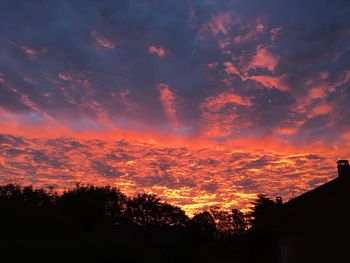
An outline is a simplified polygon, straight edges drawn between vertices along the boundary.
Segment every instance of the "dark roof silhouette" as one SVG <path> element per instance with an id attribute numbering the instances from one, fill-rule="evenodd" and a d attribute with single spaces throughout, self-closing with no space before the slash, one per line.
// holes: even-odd
<path id="1" fill-rule="evenodd" d="M 253 227 L 252 231 L 260 233 L 285 233 L 291 231 L 293 227 L 305 221 L 306 219 L 325 207 L 332 206 L 334 210 L 341 210 L 345 209 L 344 204 L 350 204 L 350 175 L 346 177 L 338 177 L 333 180 L 299 196 L 287 202 L 278 208 L 276 209 Z"/>
<path id="2" fill-rule="evenodd" d="M 260 255 L 255 259 L 250 262 L 264 262 L 275 263 L 286 262 L 290 263 L 307 262 L 350 262 L 350 255 L 349 251 L 350 243 L 350 172 L 339 171 L 339 176 L 331 181 L 293 199 L 282 205 L 277 206 L 274 210 L 256 223 L 249 232 L 251 240 L 253 241 L 253 254 Z"/>

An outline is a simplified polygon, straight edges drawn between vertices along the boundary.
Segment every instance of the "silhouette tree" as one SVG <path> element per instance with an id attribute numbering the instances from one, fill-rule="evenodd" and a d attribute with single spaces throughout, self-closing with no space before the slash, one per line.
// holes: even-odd
<path id="1" fill-rule="evenodd" d="M 12 247 L 21 248 L 33 248 L 39 246 L 45 249 L 59 247 L 74 248 L 71 256 L 77 259 L 88 249 L 104 248 L 106 253 L 97 253 L 93 261 L 110 262 L 114 255 L 107 253 L 107 248 L 117 252 L 120 262 L 132 258 L 131 262 L 139 262 L 143 260 L 150 262 L 187 262 L 187 258 L 194 259 L 190 262 L 204 262 L 197 255 L 201 255 L 208 260 L 205 247 L 215 249 L 209 253 L 220 254 L 223 250 L 223 245 L 230 245 L 225 238 L 235 233 L 241 233 L 245 229 L 243 215 L 238 211 L 225 211 L 216 206 L 195 215 L 192 219 L 188 218 L 182 209 L 162 201 L 156 195 L 142 194 L 131 199 L 127 197 L 116 188 L 106 187 L 85 186 L 77 184 L 76 188 L 58 194 L 52 190 L 40 189 L 35 189 L 31 186 L 23 187 L 16 184 L 0 185 L 0 209 L 1 213 L 0 222 L 2 229 L 0 237 L 0 246 L 5 250 Z M 86 262 L 93 259 L 85 256 Z M 216 257 L 209 260 L 214 262 Z"/>
<path id="2" fill-rule="evenodd" d="M 221 238 L 223 238 L 231 236 L 234 232 L 234 226 L 232 214 L 228 211 L 222 210 L 217 206 L 212 206 L 209 210 L 210 213 L 214 219 L 216 228 L 216 237 Z"/>
<path id="3" fill-rule="evenodd" d="M 263 194 L 259 194 L 257 199 L 256 200 L 252 202 L 253 206 L 252 212 L 250 213 L 251 219 L 251 224 L 253 225 L 262 218 L 271 212 L 275 207 L 275 202 L 265 195 Z"/>
<path id="4" fill-rule="evenodd" d="M 75 189 L 64 192 L 62 196 L 57 201 L 57 208 L 63 213 L 73 218 L 78 224 L 88 228 L 101 224 L 108 223 L 119 223 L 122 221 L 127 199 L 125 195 L 121 193 L 118 189 L 109 187 L 95 187 L 90 185 L 84 186 L 77 184 Z"/>
<path id="5" fill-rule="evenodd" d="M 183 210 L 178 207 L 165 203 L 161 202 L 160 198 L 155 195 L 147 194 L 138 194 L 135 198 L 128 200 L 126 209 L 125 214 L 129 221 L 137 225 L 144 226 L 148 225 L 169 226 L 183 226 L 187 223 L 188 218 Z"/>
<path id="6" fill-rule="evenodd" d="M 213 217 L 208 211 L 203 211 L 203 212 L 195 214 L 193 218 L 190 220 L 189 225 L 190 229 L 196 233 L 198 235 L 209 238 L 215 237 L 214 236 L 216 229 L 215 219 Z"/>
<path id="7" fill-rule="evenodd" d="M 242 212 L 237 209 L 233 209 L 232 212 L 232 218 L 234 229 L 234 233 L 236 234 L 240 234 L 244 233 L 247 229 L 248 227 L 248 223 L 246 217 Z"/>

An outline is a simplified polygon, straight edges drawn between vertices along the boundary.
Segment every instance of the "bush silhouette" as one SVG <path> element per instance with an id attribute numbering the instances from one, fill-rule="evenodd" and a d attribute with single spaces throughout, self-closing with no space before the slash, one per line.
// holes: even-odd
<path id="1" fill-rule="evenodd" d="M 197 258 L 196 253 L 204 254 L 204 247 L 213 244 L 214 240 L 231 238 L 235 233 L 241 233 L 245 227 L 241 221 L 242 217 L 238 210 L 234 213 L 229 211 L 224 211 L 217 207 L 196 214 L 190 219 L 181 208 L 162 201 L 158 196 L 145 193 L 129 198 L 116 188 L 77 184 L 75 188 L 65 191 L 60 194 L 50 189 L 35 189 L 31 186 L 22 187 L 17 184 L 0 185 L 0 223 L 2 230 L 0 237 L 0 244 L 4 251 L 12 251 L 9 248 L 27 248 L 35 251 L 38 246 L 47 251 L 57 248 L 63 248 L 69 252 L 69 256 L 77 261 L 108 262 L 115 260 L 122 262 L 203 262 L 203 259 Z M 114 252 L 118 254 L 117 258 L 112 257 Z M 11 262 L 13 254 L 9 253 Z M 87 250 L 92 255 L 85 254 Z"/>

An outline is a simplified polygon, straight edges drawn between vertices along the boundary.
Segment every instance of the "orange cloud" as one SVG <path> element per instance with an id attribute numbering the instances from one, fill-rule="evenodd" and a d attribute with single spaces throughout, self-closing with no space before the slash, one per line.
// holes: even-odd
<path id="1" fill-rule="evenodd" d="M 333 109 L 331 105 L 326 103 L 321 103 L 323 104 L 318 105 L 313 109 L 311 114 L 309 114 L 309 117 L 312 118 L 316 116 L 325 115 L 329 114 L 332 110 Z"/>
<path id="2" fill-rule="evenodd" d="M 179 127 L 179 122 L 177 118 L 177 114 L 175 104 L 175 100 L 176 98 L 173 92 L 170 88 L 168 84 L 167 84 L 162 83 L 157 85 L 158 90 L 159 88 L 160 94 L 160 99 L 163 105 L 166 114 L 171 124 L 171 127 L 176 131 Z"/>
<path id="3" fill-rule="evenodd" d="M 161 46 L 150 45 L 149 47 L 148 45 L 148 49 L 149 53 L 153 54 L 161 58 L 165 57 L 167 52 L 166 53 L 166 49 Z"/>
<path id="4" fill-rule="evenodd" d="M 284 127 L 282 128 L 277 128 L 276 130 L 276 134 L 283 135 L 292 135 L 297 133 L 298 129 L 298 127 Z"/>
<path id="5" fill-rule="evenodd" d="M 205 132 L 206 136 L 213 137 L 219 137 L 228 136 L 231 134 L 234 127 L 234 122 L 238 117 L 235 111 L 235 105 L 244 106 L 248 107 L 252 105 L 249 99 L 240 97 L 232 92 L 226 92 L 215 96 L 207 98 L 200 106 L 205 127 L 206 127 Z"/>
<path id="6" fill-rule="evenodd" d="M 249 66 L 248 69 L 252 69 L 261 68 L 266 69 L 270 71 L 274 71 L 279 61 L 279 56 L 269 51 L 267 47 L 262 46 L 258 46 L 255 57 L 254 57 Z"/>
<path id="7" fill-rule="evenodd" d="M 224 62 L 225 72 L 228 74 L 233 74 L 237 75 L 241 77 L 241 74 L 238 69 L 234 66 L 232 62 Z"/>
<path id="8" fill-rule="evenodd" d="M 243 98 L 240 96 L 231 92 L 225 92 L 213 97 L 208 98 L 205 103 L 207 107 L 216 110 L 230 103 L 239 105 L 244 106 L 252 106 L 251 102 L 248 98 Z"/>
<path id="9" fill-rule="evenodd" d="M 94 30 L 91 33 L 91 35 L 99 45 L 105 48 L 109 48 L 111 49 L 115 48 L 115 46 L 113 42 L 108 39 L 100 33 Z"/>
<path id="10" fill-rule="evenodd" d="M 272 196 L 282 195 L 286 200 L 333 178 L 335 174 L 335 158 L 333 153 L 304 152 L 299 150 L 294 152 L 265 150 L 252 151 L 227 145 L 227 147 L 207 147 L 203 144 L 199 147 L 169 147 L 154 143 L 146 143 L 135 140 L 110 141 L 100 140 L 66 138 L 34 139 L 1 135 L 0 164 L 6 167 L 6 172 L 0 169 L 0 183 L 10 179 L 9 174 L 15 175 L 17 181 L 25 185 L 35 183 L 36 187 L 55 185 L 59 190 L 73 186 L 79 181 L 85 184 L 104 185 L 114 185 L 130 196 L 143 192 L 153 193 L 158 195 L 164 200 L 180 206 L 190 215 L 215 204 L 221 205 L 224 209 L 243 208 L 259 193 L 266 193 Z"/>
<path id="11" fill-rule="evenodd" d="M 261 75 L 257 75 L 249 77 L 249 79 L 253 80 L 268 88 L 275 88 L 282 91 L 288 91 L 289 89 L 288 85 L 284 83 L 283 79 L 284 79 L 285 76 L 284 75 L 277 77 L 273 76 Z"/>

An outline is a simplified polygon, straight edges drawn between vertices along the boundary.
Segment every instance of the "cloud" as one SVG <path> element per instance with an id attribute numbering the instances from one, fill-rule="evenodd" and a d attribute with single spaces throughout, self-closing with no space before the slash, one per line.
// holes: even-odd
<path id="1" fill-rule="evenodd" d="M 249 79 L 253 80 L 262 85 L 270 89 L 275 88 L 281 91 L 288 91 L 289 89 L 288 85 L 284 82 L 285 76 L 283 75 L 278 77 L 265 75 L 254 75 L 249 78 Z"/>
<path id="2" fill-rule="evenodd" d="M 308 116 L 311 118 L 315 117 L 316 116 L 325 115 L 329 114 L 332 110 L 332 106 L 330 104 L 324 103 L 322 104 L 320 104 L 313 108 L 312 113 Z"/>
<path id="3" fill-rule="evenodd" d="M 148 46 L 148 49 L 149 53 L 153 54 L 159 57 L 160 58 L 161 58 L 165 57 L 167 52 L 166 52 L 165 48 L 164 48 L 160 46 L 159 46 L 152 45 Z"/>
<path id="4" fill-rule="evenodd" d="M 248 43 L 256 40 L 259 39 L 265 30 L 265 26 L 261 22 L 252 20 L 254 21 L 249 21 L 245 24 L 241 23 L 240 25 L 242 33 L 237 35 L 233 38 L 233 41 L 237 44 L 239 44 Z"/>
<path id="5" fill-rule="evenodd" d="M 134 140 L 110 141 L 71 138 L 41 139 L 32 139 L 8 135 L 0 135 L 1 146 L 0 151 L 0 183 L 13 178 L 24 185 L 35 183 L 36 187 L 54 185 L 60 190 L 75 186 L 76 182 L 98 185 L 114 185 L 130 196 L 143 192 L 153 193 L 158 195 L 164 200 L 183 207 L 187 213 L 192 214 L 212 204 L 222 204 L 226 209 L 243 208 L 259 193 L 264 192 L 272 196 L 283 195 L 286 200 L 291 197 L 292 193 L 299 194 L 333 178 L 335 168 L 335 160 L 330 160 L 329 156 L 337 153 L 328 151 L 321 153 L 310 151 L 303 153 L 300 149 L 296 152 L 268 151 L 264 150 L 252 151 L 237 148 L 230 146 L 209 148 L 203 145 L 199 147 L 173 147 Z M 112 158 L 110 156 L 121 156 L 127 152 L 128 157 Z"/>
<path id="6" fill-rule="evenodd" d="M 210 98 L 206 99 L 205 103 L 205 107 L 211 109 L 216 110 L 228 104 L 235 104 L 243 106 L 253 106 L 248 98 L 243 98 L 238 95 L 233 93 L 234 92 L 225 92 L 227 93 L 222 93 Z"/>
<path id="7" fill-rule="evenodd" d="M 230 12 L 218 12 L 218 13 L 212 16 L 209 22 L 203 25 L 202 24 L 201 30 L 204 31 L 208 31 L 215 36 L 219 34 L 227 35 L 232 25 L 238 23 L 238 18 L 235 16 Z"/>
<path id="8" fill-rule="evenodd" d="M 123 174 L 115 169 L 114 167 L 106 164 L 105 162 L 101 161 L 94 160 L 93 162 L 92 160 L 92 164 L 91 166 L 96 172 L 97 173 L 103 176 L 110 177 L 115 177 L 122 176 Z"/>
<path id="9" fill-rule="evenodd" d="M 269 51 L 268 47 L 262 46 L 258 46 L 256 52 L 256 54 L 249 65 L 248 69 L 255 69 L 259 68 L 266 69 L 272 72 L 275 71 L 277 65 L 279 61 L 279 55 L 274 54 L 270 51 Z"/>
<path id="10" fill-rule="evenodd" d="M 26 56 L 28 59 L 33 60 L 37 59 L 37 57 L 41 54 L 45 53 L 48 51 L 47 48 L 40 48 L 28 47 L 28 46 L 15 43 L 16 42 L 9 41 L 10 44 L 16 47 L 22 51 Z"/>
<path id="11" fill-rule="evenodd" d="M 272 41 L 275 41 L 281 33 L 282 29 L 282 27 L 276 27 L 274 28 L 273 28 L 270 30 L 271 38 Z"/>
<path id="12" fill-rule="evenodd" d="M 243 77 L 237 68 L 237 67 L 234 66 L 233 63 L 228 61 L 229 62 L 224 62 L 225 72 L 228 74 L 233 74 L 238 76 L 242 78 L 243 78 Z"/>
<path id="13" fill-rule="evenodd" d="M 177 113 L 175 103 L 176 97 L 174 93 L 170 88 L 168 84 L 161 83 L 157 85 L 157 87 L 160 93 L 160 99 L 163 105 L 163 107 L 173 129 L 176 130 L 179 128 L 179 122 L 177 117 Z"/>
<path id="14" fill-rule="evenodd" d="M 28 58 L 33 60 L 36 59 L 36 58 L 41 52 L 38 50 L 31 48 L 23 46 L 20 46 L 20 47 L 24 52 Z"/>
<path id="15" fill-rule="evenodd" d="M 115 48 L 115 44 L 110 40 L 97 31 L 93 30 L 92 32 L 91 30 L 91 35 L 97 43 L 101 46 L 105 48 L 109 48 L 111 49 Z"/>
<path id="16" fill-rule="evenodd" d="M 324 98 L 326 95 L 327 91 L 327 87 L 325 86 L 320 86 L 318 87 L 317 87 L 310 89 L 308 93 L 309 97 L 313 98 L 311 99 L 315 99 Z"/>
<path id="17" fill-rule="evenodd" d="M 238 117 L 235 107 L 239 106 L 244 107 L 248 107 L 253 106 L 249 98 L 243 98 L 236 94 L 232 92 L 226 92 L 207 98 L 201 105 L 202 116 L 205 128 L 205 132 L 207 136 L 212 137 L 223 137 L 230 136 L 233 130 L 235 121 Z M 243 125 L 239 127 L 243 127 Z"/>
<path id="18" fill-rule="evenodd" d="M 328 123 L 324 123 L 325 127 L 324 130 L 328 130 L 328 132 L 339 123 L 344 122 L 338 117 L 343 115 L 339 111 L 339 106 L 343 98 L 342 96 L 337 99 L 332 98 L 337 91 L 341 90 L 343 86 L 350 81 L 347 71 L 339 72 L 336 77 L 331 75 L 328 71 L 321 71 L 308 79 L 305 85 L 310 88 L 305 95 L 297 99 L 295 103 L 291 108 L 291 111 L 297 113 L 299 115 L 299 121 L 300 133 L 307 133 L 306 129 L 311 129 L 312 124 L 310 123 L 327 119 Z M 341 134 L 343 133 L 339 128 L 338 133 Z"/>

